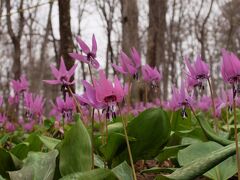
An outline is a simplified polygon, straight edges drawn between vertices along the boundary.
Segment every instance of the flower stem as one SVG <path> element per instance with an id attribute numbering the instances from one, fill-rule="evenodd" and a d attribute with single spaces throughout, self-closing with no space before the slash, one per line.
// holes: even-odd
<path id="1" fill-rule="evenodd" d="M 118 106 L 119 108 L 120 114 L 122 121 L 124 132 L 126 142 L 129 156 L 130 161 L 132 169 L 133 175 L 134 180 L 138 180 L 137 179 L 134 166 L 132 155 L 130 146 L 127 132 L 126 128 L 127 126 L 125 121 L 122 115 L 120 106 Z"/>
<path id="2" fill-rule="evenodd" d="M 106 137 L 106 145 L 108 142 L 108 128 L 107 119 L 105 117 L 105 123 Z"/>
<path id="3" fill-rule="evenodd" d="M 171 112 L 170 120 L 170 124 L 173 129 L 172 125 L 173 127 L 173 121 L 172 123 L 173 119 L 174 111 Z"/>
<path id="4" fill-rule="evenodd" d="M 236 151 L 237 166 L 238 168 L 238 179 L 240 180 L 240 167 L 239 154 L 238 139 L 238 134 L 237 123 L 238 125 L 237 121 L 236 108 L 236 101 L 234 97 L 233 101 L 234 117 L 234 126 L 235 134 L 234 132 L 235 137 Z"/>
<path id="5" fill-rule="evenodd" d="M 100 129 L 102 136 L 103 137 L 104 137 L 104 124 L 102 124 L 101 119 L 100 111 L 98 109 L 97 114 L 98 112 L 98 118 L 100 125 Z M 102 142 L 102 146 L 104 143 L 104 138 L 103 138 L 101 140 Z"/>
<path id="6" fill-rule="evenodd" d="M 148 100 L 148 89 L 146 85 L 145 87 L 145 106 L 147 104 Z"/>
<path id="7" fill-rule="evenodd" d="M 210 81 L 209 77 L 207 80 L 209 85 L 211 97 L 212 103 L 212 109 L 213 113 L 214 125 L 216 132 L 218 132 L 218 126 L 217 119 L 215 117 L 216 114 L 215 109 L 215 105 L 214 101 L 213 92 L 212 86 L 210 82 Z"/>
<path id="8" fill-rule="evenodd" d="M 131 89 L 132 87 L 131 78 L 129 78 L 128 83 L 128 92 L 127 101 L 128 115 L 130 115 L 131 101 Z"/>
<path id="9" fill-rule="evenodd" d="M 91 81 L 94 87 L 93 81 L 93 77 L 90 65 L 88 65 L 88 67 L 90 75 Z"/>
<path id="10" fill-rule="evenodd" d="M 94 88 L 93 78 L 92 69 L 91 71 L 91 67 L 88 63 L 88 67 L 90 75 L 91 81 Z M 107 139 L 108 135 L 108 131 L 107 127 L 108 129 L 107 124 L 107 120 L 105 121 L 106 133 L 106 144 L 108 141 L 108 137 Z M 99 110 L 97 110 L 98 112 L 98 114 L 100 114 Z"/>
<path id="11" fill-rule="evenodd" d="M 91 151 L 92 159 L 92 169 L 94 169 L 94 107 L 92 110 L 91 123 L 91 127 L 92 125 L 91 130 L 92 128 L 91 135 L 91 139 L 92 147 Z"/>
<path id="12" fill-rule="evenodd" d="M 81 116 L 83 115 L 81 108 L 77 100 L 74 95 L 74 94 L 71 89 L 71 87 L 67 86 L 69 92 L 75 103 L 77 107 L 77 109 Z"/>
<path id="13" fill-rule="evenodd" d="M 228 107 L 226 107 L 226 122 L 228 133 L 230 129 L 229 128 L 229 123 L 228 125 L 229 117 Z"/>

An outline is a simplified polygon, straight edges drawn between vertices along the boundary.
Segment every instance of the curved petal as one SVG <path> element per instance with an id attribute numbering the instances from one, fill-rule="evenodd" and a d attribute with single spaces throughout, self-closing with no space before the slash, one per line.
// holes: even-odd
<path id="1" fill-rule="evenodd" d="M 97 50 L 97 43 L 95 37 L 95 36 L 93 33 L 92 40 L 92 53 L 96 54 Z"/>
<path id="2" fill-rule="evenodd" d="M 59 72 L 61 75 L 66 73 L 67 71 L 64 61 L 63 57 L 61 57 L 60 68 L 59 67 Z"/>
<path id="3" fill-rule="evenodd" d="M 119 80 L 117 76 L 115 76 L 114 83 L 114 93 L 117 98 L 117 102 L 121 102 L 123 100 L 124 94 L 124 90 L 122 86 L 120 81 Z"/>
<path id="4" fill-rule="evenodd" d="M 88 54 L 90 51 L 89 47 L 88 47 L 84 41 L 82 41 L 82 39 L 78 36 L 76 39 L 80 47 L 84 53 Z"/>
<path id="5" fill-rule="evenodd" d="M 122 73 L 123 74 L 127 74 L 126 70 L 125 72 L 122 66 L 119 66 L 115 64 L 112 64 L 112 67 L 118 72 Z"/>
<path id="6" fill-rule="evenodd" d="M 85 63 L 89 63 L 88 59 L 87 61 L 87 56 L 82 55 L 77 53 L 69 53 L 69 54 L 72 58 L 80 61 Z"/>
<path id="7" fill-rule="evenodd" d="M 91 61 L 91 65 L 96 69 L 98 69 L 100 66 L 99 62 L 95 59 L 92 59 Z"/>
<path id="8" fill-rule="evenodd" d="M 194 77 L 195 79 L 196 73 L 194 69 L 190 63 L 187 57 L 185 57 L 185 64 L 186 64 L 188 69 L 190 73 L 190 76 Z"/>
<path id="9" fill-rule="evenodd" d="M 149 75 L 149 73 L 147 67 L 149 65 L 145 64 L 147 65 L 142 66 L 142 74 L 144 81 L 149 81 L 150 80 Z"/>
<path id="10" fill-rule="evenodd" d="M 77 64 L 74 64 L 68 72 L 68 77 L 72 77 L 70 76 L 74 75 L 75 71 L 77 67 Z"/>
<path id="11" fill-rule="evenodd" d="M 139 68 L 141 65 L 141 59 L 140 55 L 137 50 L 133 47 L 131 50 L 131 56 L 134 61 L 134 62 L 136 66 L 136 68 Z"/>
<path id="12" fill-rule="evenodd" d="M 128 72 L 132 75 L 136 74 L 137 73 L 137 69 L 133 66 L 130 64 L 126 64 L 126 66 L 128 70 Z"/>
<path id="13" fill-rule="evenodd" d="M 51 71 L 55 78 L 56 78 L 57 80 L 60 75 L 59 71 L 57 70 L 55 66 L 51 65 L 50 64 Z"/>

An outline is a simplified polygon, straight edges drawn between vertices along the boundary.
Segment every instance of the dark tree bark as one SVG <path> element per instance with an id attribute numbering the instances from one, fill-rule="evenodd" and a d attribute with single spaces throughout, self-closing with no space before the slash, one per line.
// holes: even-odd
<path id="1" fill-rule="evenodd" d="M 156 0 L 149 0 L 149 26 L 148 30 L 147 57 L 147 61 L 149 65 L 153 67 L 156 66 L 157 68 L 162 67 L 163 79 L 163 89 L 162 87 L 163 93 L 163 97 L 167 98 L 168 78 L 169 71 L 168 67 L 168 63 L 166 62 L 165 51 L 165 43 L 166 23 L 166 22 L 167 0 L 160 0 L 162 1 Z"/>
<path id="2" fill-rule="evenodd" d="M 11 16 L 9 15 L 5 16 L 7 17 L 7 25 L 8 33 L 10 37 L 14 47 L 14 53 L 13 57 L 14 61 L 13 64 L 12 69 L 14 76 L 15 79 L 19 79 L 21 75 L 21 43 L 20 45 L 23 30 L 24 26 L 24 16 L 23 11 L 19 11 L 18 30 L 18 31 L 16 34 L 14 33 L 12 23 Z M 10 14 L 11 8 L 11 4 L 10 0 L 7 0 L 6 3 L 7 14 Z M 18 10 L 22 9 L 23 7 L 23 0 L 21 0 L 20 3 Z"/>
<path id="3" fill-rule="evenodd" d="M 130 50 L 130 48 L 134 47 L 139 50 L 139 43 L 138 24 L 138 13 L 137 0 L 121 0 L 121 4 L 122 20 L 122 47 L 123 51 L 129 54 Z"/>
<path id="4" fill-rule="evenodd" d="M 122 49 L 125 53 L 129 55 L 130 51 L 131 48 L 134 47 L 138 50 L 140 50 L 139 47 L 139 42 L 138 21 L 138 11 L 137 0 L 121 0 L 121 4 L 122 24 Z M 134 81 L 133 80 L 131 91 L 136 93 L 132 93 L 131 101 L 133 102 L 134 101 L 140 97 L 141 97 L 141 90 L 138 90 L 137 83 Z"/>
<path id="5" fill-rule="evenodd" d="M 63 58 L 67 69 L 70 69 L 74 64 L 74 62 L 68 54 L 71 52 L 73 52 L 74 46 L 74 44 L 72 38 L 71 26 L 70 7 L 70 0 L 58 0 L 59 8 L 59 16 L 60 34 L 60 53 Z M 75 90 L 75 86 L 73 86 L 71 87 L 73 91 Z M 75 77 L 72 77 L 72 81 L 74 78 Z"/>

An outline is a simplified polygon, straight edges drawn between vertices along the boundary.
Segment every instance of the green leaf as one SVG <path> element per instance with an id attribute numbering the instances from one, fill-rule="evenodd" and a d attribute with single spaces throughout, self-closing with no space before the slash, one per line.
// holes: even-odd
<path id="1" fill-rule="evenodd" d="M 182 137 L 186 137 L 196 139 L 198 141 L 206 141 L 208 140 L 202 129 L 199 127 L 195 127 L 195 128 L 190 130 L 180 131 L 179 131 L 175 133 Z"/>
<path id="2" fill-rule="evenodd" d="M 181 114 L 181 110 L 179 110 L 175 112 L 170 112 L 169 118 L 171 116 L 172 116 L 171 120 L 172 118 L 171 127 L 172 131 L 176 131 L 191 130 L 193 126 L 194 122 L 192 122 L 191 114 L 190 110 L 187 110 L 188 117 L 187 118 L 183 118 Z"/>
<path id="3" fill-rule="evenodd" d="M 60 180 L 93 180 L 94 177 L 94 180 L 102 180 L 111 178 L 112 179 L 116 179 L 113 174 L 111 170 L 107 169 L 96 169 L 92 170 L 84 172 L 78 172 L 70 174 L 61 178 Z"/>
<path id="4" fill-rule="evenodd" d="M 151 159 L 157 156 L 168 140 L 168 139 L 170 135 L 170 125 L 168 117 L 166 112 L 161 109 L 148 109 L 142 113 L 137 117 L 130 122 L 127 128 L 128 134 L 128 136 L 136 138 L 136 141 L 130 142 L 131 148 L 132 153 L 134 161 L 140 160 L 143 159 Z M 115 164 L 117 163 L 118 164 L 127 159 L 129 159 L 128 156 L 128 152 L 126 147 L 125 149 L 115 160 Z"/>
<path id="5" fill-rule="evenodd" d="M 42 146 L 42 143 L 39 138 L 37 134 L 38 133 L 32 133 L 26 140 L 27 143 L 28 141 L 29 145 L 29 151 L 40 151 Z"/>
<path id="6" fill-rule="evenodd" d="M 8 140 L 9 136 L 9 134 L 7 134 L 3 135 L 0 139 L 0 147 Z"/>
<path id="7" fill-rule="evenodd" d="M 17 157 L 22 160 L 26 158 L 29 151 L 29 143 L 25 142 L 18 144 L 13 148 L 11 149 L 11 153 L 15 155 Z"/>
<path id="8" fill-rule="evenodd" d="M 0 174 L 0 180 L 5 180 L 5 178 L 3 178 Z"/>
<path id="9" fill-rule="evenodd" d="M 183 149 L 190 145 L 191 144 L 183 144 L 185 145 L 181 145 L 166 147 L 162 150 L 161 150 L 159 155 L 156 158 L 158 161 L 160 163 L 166 160 L 171 157 L 176 157 L 179 150 Z"/>
<path id="10" fill-rule="evenodd" d="M 211 127 L 209 123 L 203 116 L 203 115 L 200 114 L 199 116 L 198 114 L 196 118 L 205 134 L 208 138 L 208 139 L 216 142 L 224 146 L 234 143 L 234 141 L 231 141 L 227 139 L 221 137 L 217 135 Z"/>
<path id="11" fill-rule="evenodd" d="M 56 158 L 58 154 L 58 152 L 57 150 L 53 150 L 53 151 L 47 153 L 37 152 L 30 152 L 27 157 L 23 166 L 23 168 L 17 171 L 15 171 L 9 172 L 9 173 L 11 180 L 29 180 L 27 179 L 36 180 L 51 180 L 53 179 L 56 163 Z"/>
<path id="12" fill-rule="evenodd" d="M 166 175 L 166 177 L 170 179 L 185 180 L 190 180 L 194 179 L 210 170 L 210 169 L 214 167 L 226 159 L 230 157 L 235 154 L 235 150 L 236 150 L 235 144 L 232 144 L 214 151 L 203 157 L 198 158 L 186 165 L 181 168 L 178 169 L 171 174 L 170 175 Z"/>
<path id="13" fill-rule="evenodd" d="M 125 144 L 125 137 L 123 133 L 123 128 L 122 123 L 118 122 L 108 125 L 108 143 L 100 146 L 101 147 L 98 147 L 101 153 L 103 154 L 106 161 L 111 161 L 116 154 L 118 150 L 121 146 Z M 128 136 L 130 142 L 131 141 L 136 141 L 136 138 Z"/>
<path id="14" fill-rule="evenodd" d="M 119 180 L 132 180 L 133 178 L 132 170 L 130 166 L 128 165 L 126 161 L 124 161 L 124 162 L 120 164 L 114 168 L 113 167 L 112 171 L 116 176 L 118 179 Z"/>
<path id="15" fill-rule="evenodd" d="M 91 158 L 91 140 L 87 130 L 83 124 L 82 121 L 81 122 L 77 116 L 76 124 L 73 125 L 71 129 L 67 132 L 66 132 L 60 148 L 60 172 L 62 176 L 73 173 L 78 172 L 82 172 L 86 171 L 91 170 L 92 161 Z"/>
<path id="16" fill-rule="evenodd" d="M 10 153 L 7 151 L 1 148 L 0 149 L 0 176 L 1 174 L 4 178 L 8 178 L 9 177 L 7 173 L 7 171 L 10 171 L 15 170 L 15 166 L 12 158 Z"/>
<path id="17" fill-rule="evenodd" d="M 123 131 L 123 127 L 121 122 L 114 122 L 116 123 L 109 124 L 108 127 L 108 133 L 109 135 L 116 132 L 122 132 Z"/>
<path id="18" fill-rule="evenodd" d="M 206 142 L 204 143 L 199 143 L 193 144 L 188 147 L 184 149 L 179 151 L 178 158 L 179 164 L 182 166 L 184 166 L 190 163 L 196 159 L 199 158 L 204 157 L 214 151 L 219 149 L 223 147 L 223 146 L 214 142 Z M 233 157 L 230 157 L 216 166 L 204 175 L 212 179 L 221 180 L 226 180 L 233 176 L 237 171 L 236 161 L 236 157 L 235 156 L 231 156 Z"/>
<path id="19" fill-rule="evenodd" d="M 61 141 L 61 140 L 54 138 L 49 137 L 41 135 L 40 134 L 39 138 L 44 145 L 51 150 L 53 150 Z"/>
<path id="20" fill-rule="evenodd" d="M 125 137 L 122 136 L 116 133 L 110 133 L 112 134 L 108 135 L 108 143 L 103 145 L 104 146 L 100 146 L 100 148 L 99 148 L 102 154 L 103 154 L 106 161 L 111 161 L 113 159 L 117 152 L 119 148 L 123 145 L 124 145 L 125 141 Z"/>
<path id="21" fill-rule="evenodd" d="M 55 120 L 52 116 L 51 118 L 47 119 L 44 120 L 44 125 L 47 129 L 51 128 L 54 124 Z"/>
<path id="22" fill-rule="evenodd" d="M 94 165 L 100 168 L 104 168 L 104 163 L 100 156 L 95 154 L 94 155 Z"/>

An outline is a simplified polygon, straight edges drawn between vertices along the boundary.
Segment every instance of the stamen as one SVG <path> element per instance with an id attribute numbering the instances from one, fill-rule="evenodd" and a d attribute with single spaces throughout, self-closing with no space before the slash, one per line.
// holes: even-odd
<path id="1" fill-rule="evenodd" d="M 136 72 L 133 76 L 133 79 L 138 80 L 139 78 L 138 72 L 137 74 Z"/>
<path id="2" fill-rule="evenodd" d="M 237 91 L 235 87 L 235 86 L 234 82 L 232 85 L 233 94 L 233 98 L 234 100 L 237 94 Z"/>
<path id="3" fill-rule="evenodd" d="M 183 119 L 186 119 L 188 116 L 186 111 L 186 107 L 184 105 L 182 108 L 181 115 Z"/>
<path id="4" fill-rule="evenodd" d="M 229 104 L 228 108 L 228 112 L 231 114 L 233 111 L 232 105 L 231 107 Z"/>
<path id="5" fill-rule="evenodd" d="M 237 92 L 235 93 L 240 94 L 240 82 L 238 80 L 237 85 L 237 91 L 236 89 Z"/>

